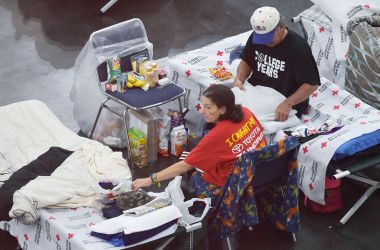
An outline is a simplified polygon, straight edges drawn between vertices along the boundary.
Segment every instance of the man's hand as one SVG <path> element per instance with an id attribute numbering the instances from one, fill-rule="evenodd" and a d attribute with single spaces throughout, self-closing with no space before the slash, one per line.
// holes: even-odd
<path id="1" fill-rule="evenodd" d="M 150 177 L 146 177 L 148 178 L 136 179 L 136 180 L 132 182 L 132 189 L 135 190 L 136 190 L 143 187 L 150 187 L 153 183 Z"/>
<path id="2" fill-rule="evenodd" d="M 290 110 L 292 109 L 292 105 L 286 100 L 285 100 L 280 104 L 279 104 L 275 111 L 276 115 L 276 120 L 282 122 L 287 120 L 289 115 Z"/>
<path id="3" fill-rule="evenodd" d="M 232 86 L 237 87 L 241 90 L 245 91 L 244 87 L 244 83 L 240 80 L 236 78 L 235 77 L 234 85 Z"/>

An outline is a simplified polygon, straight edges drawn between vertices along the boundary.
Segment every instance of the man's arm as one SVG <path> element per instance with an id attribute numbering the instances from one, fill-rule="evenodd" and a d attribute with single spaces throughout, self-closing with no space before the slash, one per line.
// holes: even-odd
<path id="1" fill-rule="evenodd" d="M 294 106 L 302 102 L 308 98 L 313 92 L 317 90 L 318 86 L 316 85 L 312 85 L 307 83 L 303 83 L 297 90 L 297 91 L 283 101 L 276 109 L 276 120 L 279 121 L 286 121 L 288 118 L 289 113 L 293 106 Z"/>
<path id="2" fill-rule="evenodd" d="M 244 81 L 249 77 L 252 71 L 251 67 L 242 59 L 237 69 L 237 73 L 234 82 L 234 87 L 238 87 L 239 89 L 244 90 L 243 84 L 244 86 Z"/>

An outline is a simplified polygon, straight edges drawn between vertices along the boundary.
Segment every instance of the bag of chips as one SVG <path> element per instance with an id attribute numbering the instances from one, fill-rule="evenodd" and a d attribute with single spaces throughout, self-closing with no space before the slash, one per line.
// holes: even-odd
<path id="1" fill-rule="evenodd" d="M 170 134 L 171 146 L 171 154 L 175 155 L 176 156 L 180 156 L 184 150 L 185 147 L 187 142 L 187 132 L 184 126 L 185 125 L 179 125 L 181 126 L 174 127 Z"/>
<path id="2" fill-rule="evenodd" d="M 109 59 L 107 59 L 107 68 L 108 76 L 107 80 L 108 82 L 112 82 L 112 81 L 117 75 L 121 75 L 122 74 L 121 67 L 121 62 L 119 54 L 114 57 Z"/>

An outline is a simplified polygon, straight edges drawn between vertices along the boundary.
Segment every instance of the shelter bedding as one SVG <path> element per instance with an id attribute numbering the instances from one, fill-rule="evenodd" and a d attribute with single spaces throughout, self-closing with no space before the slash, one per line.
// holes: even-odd
<path id="1" fill-rule="evenodd" d="M 96 184 L 100 179 L 116 174 L 126 178 L 131 176 L 127 163 L 123 158 L 121 152 L 115 152 L 98 142 L 80 137 L 62 125 L 46 105 L 41 102 L 33 100 L 0 107 L 0 132 L 1 136 L 0 151 L 9 165 L 8 171 L 14 172 L 26 166 L 24 170 L 32 172 L 27 167 L 30 162 L 47 151 L 53 146 L 74 152 L 46 176 L 38 176 L 29 181 L 19 189 L 14 191 L 13 204 L 9 214 L 12 218 L 16 217 L 26 223 L 31 223 L 39 218 L 39 208 L 50 206 L 61 207 L 77 207 L 89 205 L 93 202 L 96 192 Z M 3 186 L 8 187 L 6 179 Z"/>

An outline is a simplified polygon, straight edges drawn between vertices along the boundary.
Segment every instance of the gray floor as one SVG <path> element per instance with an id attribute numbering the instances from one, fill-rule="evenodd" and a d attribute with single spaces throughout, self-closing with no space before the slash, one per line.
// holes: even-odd
<path id="1" fill-rule="evenodd" d="M 250 29 L 249 18 L 254 9 L 264 4 L 277 7 L 288 21 L 290 29 L 298 31 L 297 26 L 291 23 L 289 19 L 313 4 L 308 0 L 269 0 L 265 1 L 231 0 L 194 1 L 177 0 L 159 1 L 155 0 L 135 1 L 120 1 L 105 14 L 100 14 L 99 9 L 107 1 L 75 0 L 57 0 L 53 1 L 43 0 L 0 0 L 0 106 L 28 99 L 38 99 L 46 103 L 65 125 L 74 131 L 78 131 L 78 127 L 72 115 L 72 104 L 69 98 L 69 94 L 73 79 L 73 65 L 78 54 L 92 32 L 101 28 L 138 16 L 144 23 L 150 40 L 154 45 L 154 58 L 160 58 L 203 46 L 229 36 L 235 35 Z M 377 191 L 360 209 L 343 228 L 329 227 L 336 223 L 343 214 L 345 210 L 329 215 L 320 215 L 312 213 L 301 207 L 302 211 L 301 231 L 298 235 L 298 241 L 294 244 L 278 237 L 267 227 L 257 227 L 252 236 L 239 236 L 239 249 L 380 249 L 380 218 L 378 214 L 380 207 L 380 197 Z M 343 191 L 346 210 L 364 190 L 363 186 L 345 182 Z M 0 250 L 8 241 L 1 238 Z"/>

